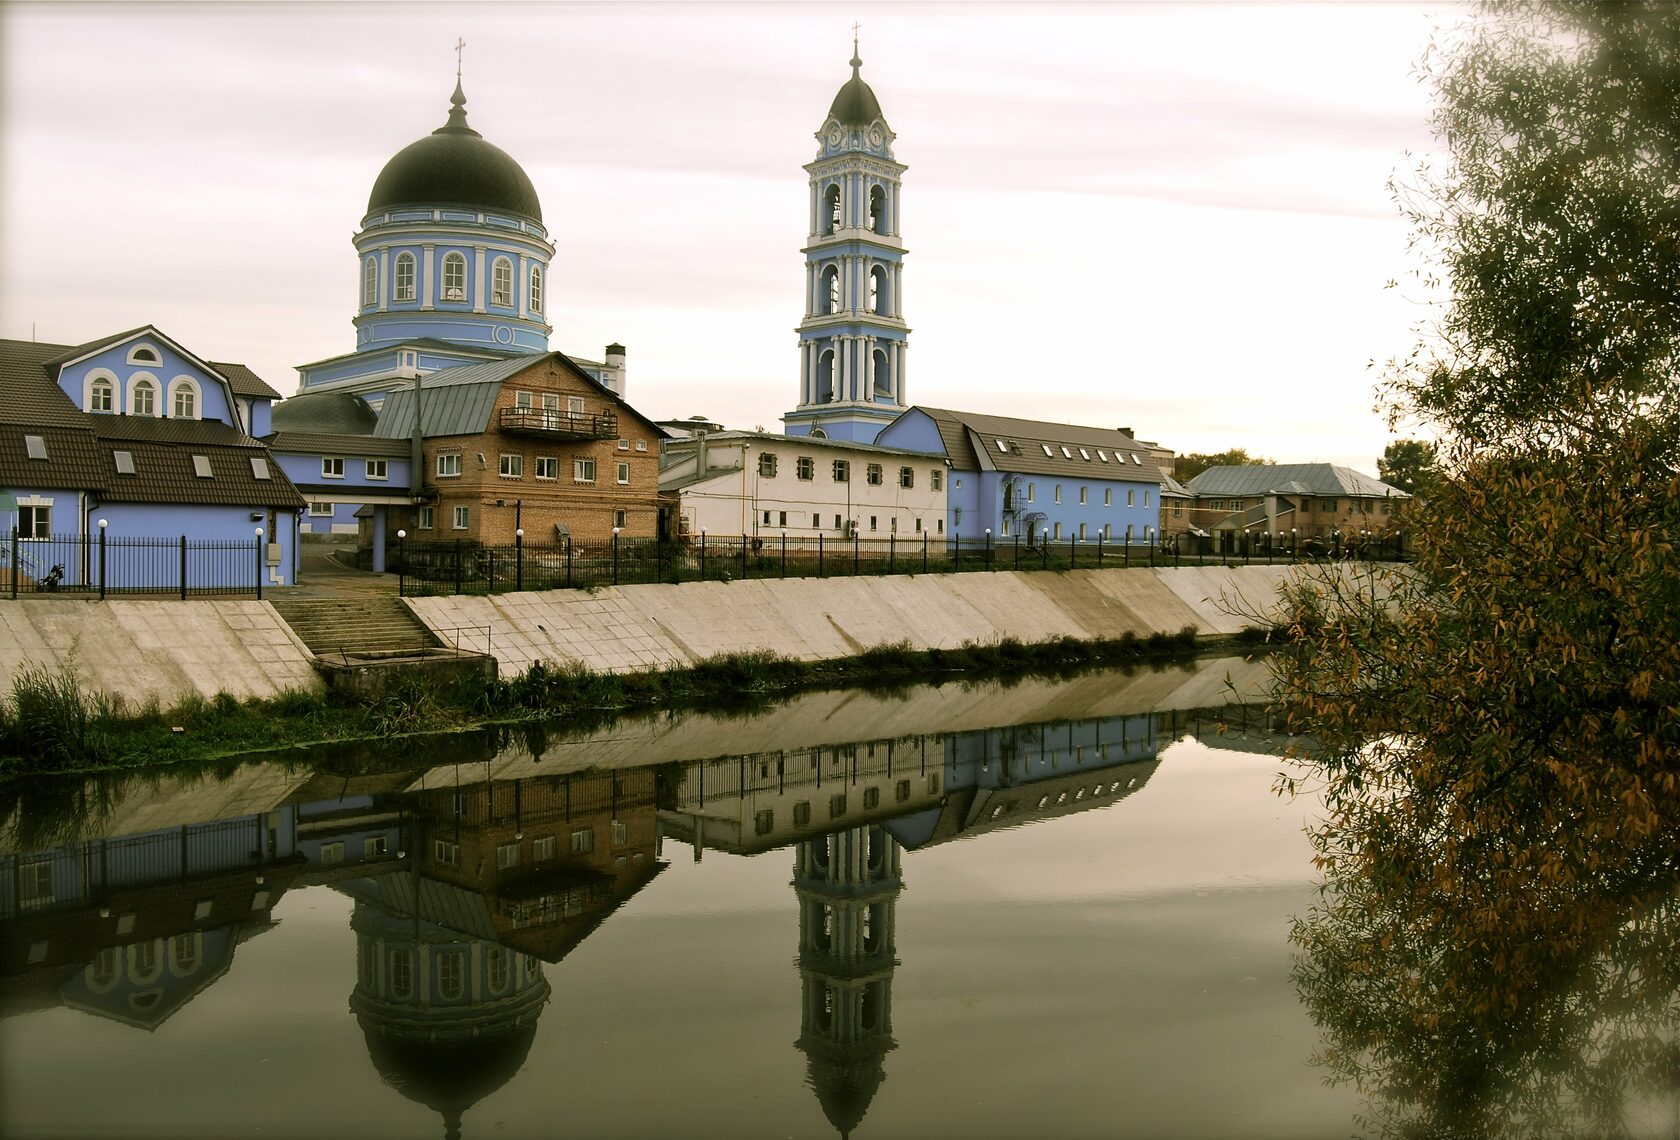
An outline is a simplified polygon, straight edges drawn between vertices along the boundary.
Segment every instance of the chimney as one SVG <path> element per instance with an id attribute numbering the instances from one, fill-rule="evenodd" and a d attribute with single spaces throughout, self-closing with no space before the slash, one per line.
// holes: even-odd
<path id="1" fill-rule="evenodd" d="M 624 346 L 615 342 L 605 346 L 604 359 L 607 386 L 620 398 L 624 398 L 626 389 L 626 351 Z"/>
<path id="2" fill-rule="evenodd" d="M 1121 427 L 1117 429 L 1121 434 L 1135 438 L 1135 434 L 1130 426 L 1125 427 Z"/>

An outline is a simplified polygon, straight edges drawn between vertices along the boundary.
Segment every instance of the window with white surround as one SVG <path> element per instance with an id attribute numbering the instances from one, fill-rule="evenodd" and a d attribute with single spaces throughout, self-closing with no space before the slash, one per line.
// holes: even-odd
<path id="1" fill-rule="evenodd" d="M 434 840 L 434 850 L 433 855 L 434 861 L 440 865 L 450 867 L 458 867 L 460 863 L 460 849 L 458 843 L 441 840 Z"/>
<path id="2" fill-rule="evenodd" d="M 557 841 L 555 836 L 550 835 L 534 838 L 532 846 L 532 856 L 533 862 L 540 862 L 552 860 L 556 857 L 557 849 Z"/>
<path id="3" fill-rule="evenodd" d="M 396 302 L 411 302 L 415 300 L 415 259 L 412 253 L 405 252 L 398 255 L 395 261 L 393 280 L 392 300 Z"/>
<path id="4" fill-rule="evenodd" d="M 24 505 L 20 503 L 17 512 L 17 529 L 21 538 L 45 539 L 51 537 L 51 505 Z"/>
<path id="5" fill-rule="evenodd" d="M 388 465 L 385 459 L 370 459 L 365 461 L 365 477 L 369 480 L 381 481 L 388 479 Z"/>
<path id="6" fill-rule="evenodd" d="M 453 507 L 453 529 L 460 530 L 466 530 L 469 526 L 469 507 L 463 505 Z"/>
<path id="7" fill-rule="evenodd" d="M 363 290 L 362 303 L 364 307 L 374 305 L 377 300 L 377 286 L 378 272 L 376 260 L 371 257 L 364 262 Z"/>
<path id="8" fill-rule="evenodd" d="M 497 865 L 499 869 L 506 869 L 520 865 L 521 859 L 520 843 L 516 842 L 498 845 L 496 852 L 497 858 Z"/>
<path id="9" fill-rule="evenodd" d="M 554 457 L 538 457 L 535 461 L 534 475 L 537 480 L 557 480 L 558 460 Z"/>
<path id="10" fill-rule="evenodd" d="M 936 468 L 930 471 L 930 486 L 933 491 L 940 491 L 943 487 L 943 470 Z"/>
<path id="11" fill-rule="evenodd" d="M 1151 492 L 1147 489 L 1143 491 L 1143 505 L 1146 509 L 1151 506 Z"/>
<path id="12" fill-rule="evenodd" d="M 422 506 L 417 509 L 416 529 L 425 530 L 435 529 L 435 508 L 428 506 Z"/>
<path id="13" fill-rule="evenodd" d="M 596 479 L 596 461 L 592 459 L 575 459 L 574 464 L 574 482 L 585 483 L 594 483 Z"/>
<path id="14" fill-rule="evenodd" d="M 1087 505 L 1087 488 L 1081 486 L 1079 490 L 1079 505 Z"/>
<path id="15" fill-rule="evenodd" d="M 462 456 L 460 452 L 439 453 L 436 458 L 436 473 L 438 477 L 460 477 L 462 470 Z"/>
<path id="16" fill-rule="evenodd" d="M 567 411 L 571 414 L 582 415 L 585 411 L 585 401 L 583 397 L 577 396 L 567 396 Z"/>
<path id="17" fill-rule="evenodd" d="M 523 455 L 518 454 L 502 453 L 499 458 L 499 476 L 506 478 L 523 478 Z"/>
<path id="18" fill-rule="evenodd" d="M 908 466 L 900 467 L 899 478 L 899 487 L 908 489 L 914 487 L 914 469 Z"/>
<path id="19" fill-rule="evenodd" d="M 628 439 L 620 437 L 617 442 L 617 449 L 621 451 L 627 451 L 631 448 Z"/>
<path id="20" fill-rule="evenodd" d="M 533 265 L 530 273 L 529 308 L 532 313 L 538 313 L 542 312 L 543 271 L 541 265 Z"/>
<path id="21" fill-rule="evenodd" d="M 156 416 L 156 387 L 150 380 L 140 379 L 134 383 L 130 405 L 131 414 L 138 416 Z"/>
<path id="22" fill-rule="evenodd" d="M 446 950 L 438 953 L 438 975 L 440 996 L 447 1001 L 459 1000 L 464 992 L 465 970 L 465 956 L 463 950 Z"/>
<path id="23" fill-rule="evenodd" d="M 570 846 L 572 854 L 586 854 L 593 851 L 593 830 L 588 828 L 572 830 L 570 837 Z"/>
<path id="24" fill-rule="evenodd" d="M 330 518 L 334 516 L 334 504 L 326 501 L 313 501 L 309 503 L 308 512 L 309 516 Z"/>
<path id="25" fill-rule="evenodd" d="M 621 485 L 628 485 L 630 482 L 630 464 L 627 462 L 621 462 L 617 464 L 617 483 Z"/>
<path id="26" fill-rule="evenodd" d="M 493 262 L 492 276 L 491 304 L 506 307 L 512 307 L 513 269 L 512 263 L 508 258 L 500 257 Z"/>
<path id="27" fill-rule="evenodd" d="M 161 365 L 162 361 L 161 356 L 157 350 L 149 345 L 141 344 L 131 349 L 126 358 L 128 363 L 135 364 Z"/>
<path id="28" fill-rule="evenodd" d="M 1057 504 L 1060 504 L 1062 500 L 1062 488 L 1060 484 L 1054 485 L 1053 502 Z"/>
<path id="29" fill-rule="evenodd" d="M 646 452 L 648 449 L 648 444 L 646 439 L 640 438 L 636 440 L 635 450 L 639 452 Z"/>
<path id="30" fill-rule="evenodd" d="M 1128 488 L 1127 495 L 1127 500 L 1126 504 L 1129 508 L 1135 506 L 1134 498 L 1136 493 L 1132 490 Z"/>
<path id="31" fill-rule="evenodd" d="M 101 378 L 91 382 L 89 395 L 88 408 L 89 413 L 102 413 L 107 414 L 113 411 L 113 386 L 109 380 Z"/>
<path id="32" fill-rule="evenodd" d="M 176 418 L 197 418 L 198 396 L 196 387 L 191 381 L 182 378 L 176 380 L 171 386 L 171 415 Z"/>
<path id="33" fill-rule="evenodd" d="M 1104 491 L 1104 500 L 1103 505 L 1106 507 L 1112 507 L 1112 489 L 1107 487 Z"/>
<path id="34" fill-rule="evenodd" d="M 321 474 L 324 479 L 344 479 L 345 467 L 344 457 L 323 457 Z"/>
<path id="35" fill-rule="evenodd" d="M 445 255 L 442 264 L 442 279 L 441 300 L 460 302 L 466 300 L 466 258 L 458 252 L 451 252 Z"/>
<path id="36" fill-rule="evenodd" d="M 514 405 L 516 409 L 531 409 L 533 402 L 533 392 L 521 390 L 515 392 L 515 398 Z"/>

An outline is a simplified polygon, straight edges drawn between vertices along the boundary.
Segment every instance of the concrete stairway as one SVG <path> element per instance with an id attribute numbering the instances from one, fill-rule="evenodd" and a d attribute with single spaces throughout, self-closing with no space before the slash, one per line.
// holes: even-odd
<path id="1" fill-rule="evenodd" d="M 317 656 L 327 660 L 346 654 L 409 652 L 433 648 L 438 642 L 396 596 L 369 594 L 351 597 L 299 598 L 276 591 L 269 599 L 280 616 Z"/>

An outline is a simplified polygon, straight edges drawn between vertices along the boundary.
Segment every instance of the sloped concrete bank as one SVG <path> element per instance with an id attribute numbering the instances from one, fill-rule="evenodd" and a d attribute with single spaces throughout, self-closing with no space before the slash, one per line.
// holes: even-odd
<path id="1" fill-rule="evenodd" d="M 413 611 L 445 644 L 494 656 L 502 678 L 518 675 L 538 660 L 548 665 L 578 664 L 598 672 L 633 672 L 690 665 L 720 654 L 766 651 L 804 662 L 852 656 L 871 648 L 905 643 L 917 651 L 1012 639 L 1034 643 L 1064 637 L 1091 640 L 1176 632 L 1189 626 L 1205 637 L 1234 634 L 1276 616 L 1279 587 L 1295 574 L 1328 572 L 1384 593 L 1384 574 L 1359 563 L 1332 567 L 1253 566 L 982 573 L 825 579 L 778 579 L 616 587 L 596 590 L 409 599 Z"/>
<path id="2" fill-rule="evenodd" d="M 535 661 L 622 673 L 692 665 L 719 654 L 764 651 L 803 661 L 848 657 L 875 647 L 906 643 L 917 651 L 1004 640 L 1103 639 L 1176 632 L 1190 625 L 1206 638 L 1232 634 L 1275 614 L 1279 586 L 1303 567 L 1248 566 L 990 573 L 640 585 L 596 590 L 409 599 L 410 607 L 447 647 L 494 656 L 500 677 L 517 676 Z M 30 599 L 0 602 L 0 677 L 32 665 L 73 671 L 87 690 L 102 690 L 136 704 L 155 698 L 165 708 L 189 696 L 271 697 L 290 689 L 322 690 L 310 651 L 265 600 L 91 601 Z M 1303 572 L 1330 572 L 1382 592 L 1385 570 L 1347 564 Z"/>

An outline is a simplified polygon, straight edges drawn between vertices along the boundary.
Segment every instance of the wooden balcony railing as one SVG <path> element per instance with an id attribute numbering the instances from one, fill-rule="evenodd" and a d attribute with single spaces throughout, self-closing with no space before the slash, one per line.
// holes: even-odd
<path id="1" fill-rule="evenodd" d="M 536 435 L 557 439 L 590 440 L 617 438 L 618 433 L 616 414 L 609 412 L 591 414 L 538 408 L 517 407 L 501 409 L 499 423 L 501 431 Z"/>

